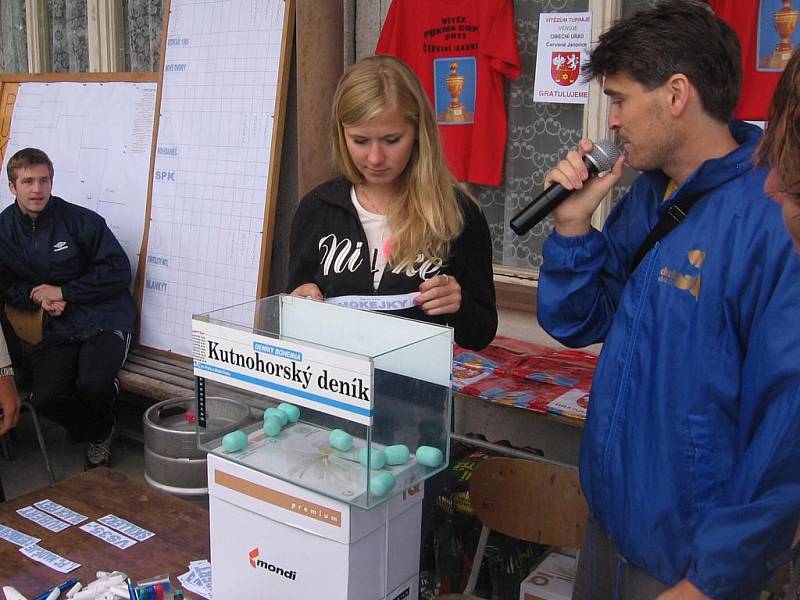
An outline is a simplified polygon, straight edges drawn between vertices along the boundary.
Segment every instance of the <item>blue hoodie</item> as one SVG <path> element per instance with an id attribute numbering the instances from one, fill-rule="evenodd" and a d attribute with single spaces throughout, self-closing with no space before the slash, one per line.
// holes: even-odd
<path id="1" fill-rule="evenodd" d="M 777 205 L 762 192 L 766 170 L 753 168 L 752 158 L 761 130 L 735 121 L 730 128 L 740 146 L 725 157 L 706 161 L 664 202 L 668 178 L 661 172 L 642 173 L 610 215 L 604 229 L 568 239 L 555 233 L 545 242 L 539 286 L 539 321 L 552 336 L 570 347 L 605 342 L 594 380 L 581 451 L 580 478 L 591 510 L 620 550 L 621 555 L 665 583 L 674 584 L 685 577 L 711 598 L 732 598 L 757 591 L 765 584 L 776 557 L 787 549 L 800 518 L 800 258 L 794 253 Z M 701 193 L 686 220 L 652 248 L 632 273 L 633 255 L 665 210 L 681 196 Z"/>

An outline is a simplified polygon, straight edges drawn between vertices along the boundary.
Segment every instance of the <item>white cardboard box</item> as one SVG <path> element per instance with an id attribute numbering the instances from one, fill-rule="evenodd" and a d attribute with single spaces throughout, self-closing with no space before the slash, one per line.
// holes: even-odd
<path id="1" fill-rule="evenodd" d="M 209 453 L 208 460 L 208 477 L 213 591 L 216 598 L 295 600 L 322 598 L 329 600 L 416 600 L 418 596 L 418 571 L 422 489 L 420 485 L 369 511 L 362 510 Z"/>
<path id="2" fill-rule="evenodd" d="M 519 600 L 570 600 L 571 598 L 576 574 L 577 562 L 576 558 L 559 553 L 553 552 L 546 557 L 528 576 L 521 584 Z"/>

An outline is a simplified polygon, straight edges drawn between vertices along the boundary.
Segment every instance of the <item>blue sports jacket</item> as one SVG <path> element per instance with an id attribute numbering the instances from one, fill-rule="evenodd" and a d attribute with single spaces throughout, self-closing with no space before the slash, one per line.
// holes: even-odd
<path id="1" fill-rule="evenodd" d="M 753 168 L 752 158 L 761 130 L 738 121 L 730 127 L 740 146 L 725 157 L 704 162 L 666 201 L 662 200 L 668 181 L 663 172 L 643 172 L 611 213 L 603 230 L 568 239 L 555 233 L 545 242 L 538 297 L 539 322 L 554 338 L 571 347 L 604 341 L 593 384 L 581 451 L 580 477 L 591 511 L 615 543 L 623 557 L 669 585 L 686 578 L 711 598 L 735 598 L 761 589 L 800 522 L 800 257 L 794 253 L 777 205 L 762 193 L 766 170 Z M 634 254 L 667 207 L 685 194 L 702 194 L 685 221 L 658 243 L 631 273 Z"/>
<path id="2" fill-rule="evenodd" d="M 43 283 L 60 286 L 67 306 L 62 316 L 44 319 L 44 342 L 80 341 L 91 337 L 101 330 L 133 331 L 136 317 L 135 307 L 130 293 L 131 267 L 126 254 L 102 217 L 92 211 L 52 195 L 46 207 L 34 222 L 22 213 L 15 202 L 0 212 L 0 300 L 27 309 L 36 309 L 37 305 L 30 299 L 32 288 Z"/>

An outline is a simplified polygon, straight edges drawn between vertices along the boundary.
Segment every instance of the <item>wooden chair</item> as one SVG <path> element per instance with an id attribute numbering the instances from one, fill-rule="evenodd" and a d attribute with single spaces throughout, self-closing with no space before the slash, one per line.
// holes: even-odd
<path id="1" fill-rule="evenodd" d="M 440 600 L 470 599 L 479 600 L 473 595 L 480 570 L 488 537 L 491 530 L 524 540 L 541 544 L 568 547 L 580 547 L 586 530 L 588 508 L 581 490 L 577 469 L 543 460 L 528 460 L 513 458 L 498 457 L 487 459 L 476 468 L 470 480 L 469 489 L 470 500 L 476 515 L 482 521 L 482 528 L 469 577 L 464 593 L 441 596 Z"/>
<path id="2" fill-rule="evenodd" d="M 18 308 L 8 303 L 4 304 L 4 310 L 9 323 L 13 329 L 16 336 L 19 340 L 33 346 L 37 345 L 41 340 L 43 335 L 44 317 L 44 310 L 40 307 L 36 310 L 26 310 Z"/>

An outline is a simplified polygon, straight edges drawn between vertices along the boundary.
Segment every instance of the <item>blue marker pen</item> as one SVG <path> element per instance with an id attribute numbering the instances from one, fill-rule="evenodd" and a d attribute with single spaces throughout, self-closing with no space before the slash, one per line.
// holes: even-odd
<path id="1" fill-rule="evenodd" d="M 128 579 L 126 580 L 129 596 L 129 600 L 139 600 L 135 587 L 132 582 L 130 578 L 126 578 Z"/>
<path id="2" fill-rule="evenodd" d="M 57 586 L 61 592 L 69 589 L 79 582 L 77 579 L 70 579 Z M 53 587 L 35 597 L 33 600 L 46 600 L 56 586 Z"/>

